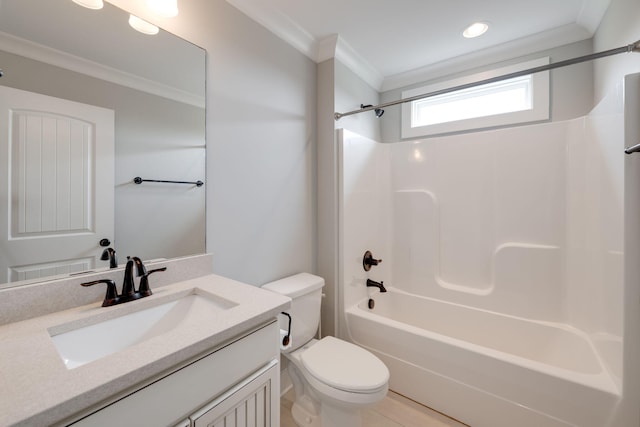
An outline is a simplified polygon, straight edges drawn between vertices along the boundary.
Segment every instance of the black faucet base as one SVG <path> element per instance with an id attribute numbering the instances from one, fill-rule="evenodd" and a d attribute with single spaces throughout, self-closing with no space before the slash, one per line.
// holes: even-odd
<path id="1" fill-rule="evenodd" d="M 115 282 L 110 279 L 102 279 L 85 283 L 81 283 L 82 286 L 92 286 L 101 283 L 107 284 L 107 292 L 103 302 L 102 307 L 106 307 L 120 304 L 146 297 L 153 294 L 150 288 L 148 276 L 153 273 L 162 271 L 166 271 L 166 267 L 159 268 L 148 272 L 139 258 L 134 257 L 129 259 L 126 265 L 122 290 L 122 294 L 118 295 Z M 133 268 L 135 264 L 137 267 L 138 276 L 142 276 L 140 282 L 138 291 L 135 291 L 135 285 L 133 277 Z"/>
<path id="2" fill-rule="evenodd" d="M 138 292 L 128 295 L 124 295 L 109 299 L 105 299 L 103 302 L 102 307 L 106 307 L 120 304 L 128 302 L 142 298 L 149 295 Z"/>

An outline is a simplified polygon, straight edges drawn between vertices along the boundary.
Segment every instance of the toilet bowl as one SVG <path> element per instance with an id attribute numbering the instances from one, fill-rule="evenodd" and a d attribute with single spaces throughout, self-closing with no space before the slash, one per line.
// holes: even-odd
<path id="1" fill-rule="evenodd" d="M 314 338 L 320 319 L 321 288 L 325 285 L 322 278 L 306 273 L 296 275 L 263 285 L 265 289 L 292 297 L 292 305 L 288 313 L 291 317 L 291 347 L 281 351 L 283 356 L 289 362 L 287 370 L 293 384 L 295 399 L 292 409 L 293 418 L 299 426 L 318 427 L 358 427 L 362 425 L 360 412 L 362 408 L 373 404 L 383 399 L 388 391 L 389 371 L 382 361 L 366 350 L 351 343 L 329 336 L 318 340 Z M 288 318 L 281 319 L 281 328 L 288 329 Z"/>

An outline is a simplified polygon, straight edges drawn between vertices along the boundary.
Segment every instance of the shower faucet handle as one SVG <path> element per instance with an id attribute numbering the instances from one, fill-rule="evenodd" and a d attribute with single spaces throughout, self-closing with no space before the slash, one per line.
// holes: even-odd
<path id="1" fill-rule="evenodd" d="M 372 253 L 368 250 L 364 253 L 363 260 L 363 267 L 365 271 L 369 271 L 370 270 L 372 266 L 376 266 L 383 261 L 381 260 L 383 259 L 374 259 Z"/>

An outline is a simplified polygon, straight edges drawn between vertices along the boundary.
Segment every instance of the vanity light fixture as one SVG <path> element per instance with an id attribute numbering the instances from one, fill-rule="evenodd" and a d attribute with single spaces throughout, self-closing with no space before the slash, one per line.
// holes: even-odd
<path id="1" fill-rule="evenodd" d="M 466 38 L 474 38 L 483 35 L 487 31 L 489 27 L 487 23 L 483 22 L 475 22 L 467 27 L 463 32 L 463 36 Z"/>
<path id="2" fill-rule="evenodd" d="M 87 8 L 96 10 L 101 9 L 102 9 L 104 5 L 103 0 L 71 0 L 75 3 L 79 5 Z"/>
<path id="3" fill-rule="evenodd" d="M 164 17 L 170 18 L 178 15 L 178 11 L 177 0 L 147 0 L 146 3 L 148 7 L 156 13 Z"/>
<path id="4" fill-rule="evenodd" d="M 147 35 L 154 35 L 159 32 L 159 28 L 156 26 L 132 14 L 131 14 L 129 19 L 129 23 L 131 27 L 140 32 Z"/>

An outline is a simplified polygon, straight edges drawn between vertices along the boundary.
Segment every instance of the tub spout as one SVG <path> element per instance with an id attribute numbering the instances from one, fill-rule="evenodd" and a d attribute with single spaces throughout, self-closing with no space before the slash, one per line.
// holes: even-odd
<path id="1" fill-rule="evenodd" d="M 366 286 L 369 287 L 375 287 L 379 288 L 380 292 L 387 292 L 387 291 L 383 284 L 383 281 L 379 282 L 376 282 L 370 279 L 367 279 Z"/>

